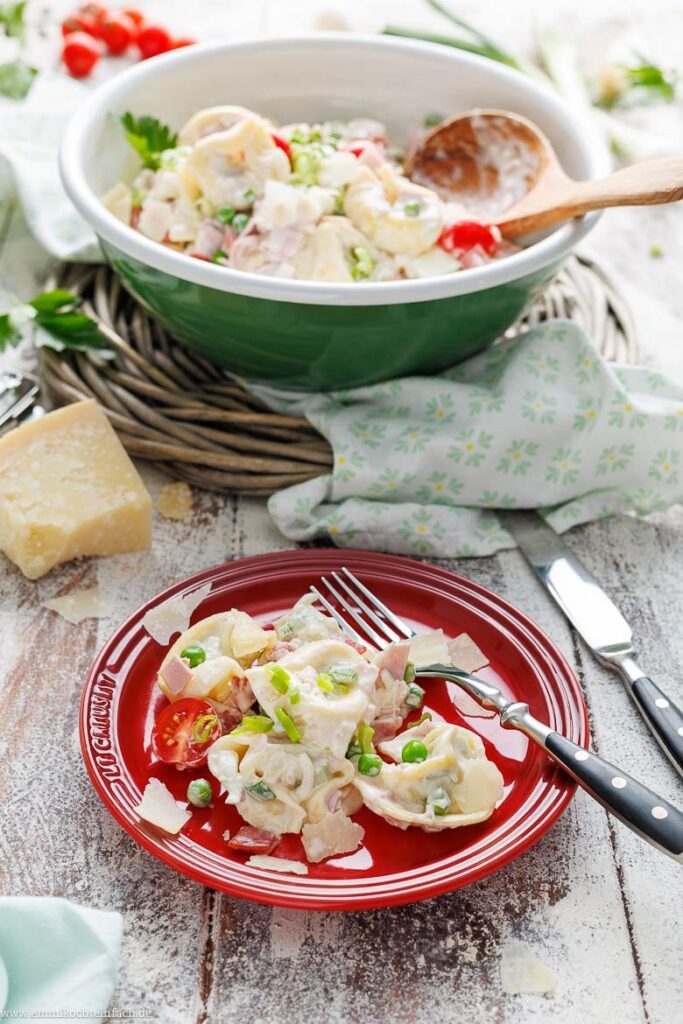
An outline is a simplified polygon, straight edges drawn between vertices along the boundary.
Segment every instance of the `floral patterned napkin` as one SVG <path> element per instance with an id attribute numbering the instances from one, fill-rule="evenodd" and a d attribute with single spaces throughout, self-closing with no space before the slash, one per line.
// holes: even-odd
<path id="1" fill-rule="evenodd" d="M 328 536 L 338 545 L 440 557 L 484 555 L 515 544 L 493 509 L 538 508 L 558 532 L 580 523 L 625 511 L 645 514 L 683 500 L 683 389 L 652 369 L 610 366 L 599 355 L 580 328 L 571 321 L 556 320 L 496 346 L 439 376 L 398 380 L 349 391 L 312 395 L 288 393 L 252 384 L 252 389 L 276 410 L 302 414 L 329 440 L 334 452 L 334 472 L 280 492 L 270 498 L 269 509 L 278 528 L 291 540 L 305 541 Z"/>

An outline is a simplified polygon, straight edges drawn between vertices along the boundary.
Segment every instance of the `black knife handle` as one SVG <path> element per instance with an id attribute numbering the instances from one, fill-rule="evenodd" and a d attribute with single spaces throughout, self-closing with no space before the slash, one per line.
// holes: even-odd
<path id="1" fill-rule="evenodd" d="M 683 813 L 643 785 L 599 757 L 592 751 L 586 750 L 560 734 L 552 731 L 545 740 L 546 749 L 576 780 L 581 786 L 632 830 L 641 835 L 654 846 L 683 864 Z"/>
<path id="2" fill-rule="evenodd" d="M 683 712 L 645 675 L 631 683 L 633 697 L 650 728 L 665 752 L 678 771 L 683 775 Z"/>

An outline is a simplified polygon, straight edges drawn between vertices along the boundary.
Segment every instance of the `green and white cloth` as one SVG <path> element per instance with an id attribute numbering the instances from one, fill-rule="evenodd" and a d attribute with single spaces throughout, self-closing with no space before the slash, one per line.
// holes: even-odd
<path id="1" fill-rule="evenodd" d="M 556 320 L 496 346 L 439 376 L 403 379 L 349 391 L 294 396 L 259 386 L 253 390 L 277 410 L 304 415 L 329 440 L 334 452 L 333 473 L 281 491 L 270 499 L 269 509 L 280 531 L 291 540 L 307 541 L 327 536 L 337 545 L 441 557 L 485 555 L 515 544 L 494 509 L 539 508 L 558 532 L 592 519 L 628 511 L 645 514 L 683 500 L 683 390 L 658 372 L 644 368 L 611 366 L 602 359 L 581 329 L 571 321 Z"/>

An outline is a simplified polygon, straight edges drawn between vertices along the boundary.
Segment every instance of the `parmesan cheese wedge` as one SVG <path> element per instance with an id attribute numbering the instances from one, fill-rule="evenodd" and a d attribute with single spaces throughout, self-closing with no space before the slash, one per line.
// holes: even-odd
<path id="1" fill-rule="evenodd" d="M 0 548 L 29 579 L 38 579 L 58 564 L 83 555 L 107 555 L 141 550 L 149 547 L 151 536 L 151 501 L 139 475 L 105 415 L 93 399 L 65 407 L 16 428 L 0 439 Z"/>
<path id="2" fill-rule="evenodd" d="M 308 875 L 308 869 L 306 865 L 297 861 L 265 855 L 251 855 L 246 862 L 247 866 L 284 873 L 290 873 L 300 875 Z"/>
<path id="3" fill-rule="evenodd" d="M 151 779 L 145 789 L 140 804 L 134 808 L 141 818 L 167 833 L 173 835 L 177 835 L 193 815 L 190 811 L 179 806 L 166 786 L 157 779 Z"/>

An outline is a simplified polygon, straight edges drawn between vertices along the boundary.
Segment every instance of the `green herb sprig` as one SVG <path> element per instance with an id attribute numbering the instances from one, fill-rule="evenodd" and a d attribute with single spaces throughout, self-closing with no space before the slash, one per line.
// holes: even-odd
<path id="1" fill-rule="evenodd" d="M 12 99 L 23 99 L 29 92 L 39 69 L 27 63 L 20 55 L 15 58 L 0 65 L 0 94 Z M 23 46 L 25 39 L 25 13 L 26 1 L 16 3 L 6 3 L 0 4 L 0 29 L 5 36 L 16 39 Z"/>
<path id="2" fill-rule="evenodd" d="M 157 171 L 161 165 L 161 154 L 166 150 L 175 148 L 178 140 L 177 134 L 172 132 L 170 128 L 152 116 L 144 115 L 137 118 L 129 111 L 122 115 L 121 120 L 125 133 L 126 138 L 140 156 L 144 167 Z"/>
<path id="3" fill-rule="evenodd" d="M 49 347 L 59 351 L 66 349 L 81 351 L 97 351 L 102 356 L 111 357 L 112 353 L 105 348 L 106 341 L 96 321 L 78 310 L 83 299 L 63 289 L 54 289 L 37 296 L 28 303 L 19 305 L 5 314 L 0 315 L 0 353 L 9 346 L 16 347 L 23 338 L 23 326 L 28 322 L 42 329 L 41 336 L 35 343 L 40 347 Z"/>

